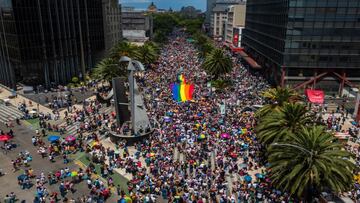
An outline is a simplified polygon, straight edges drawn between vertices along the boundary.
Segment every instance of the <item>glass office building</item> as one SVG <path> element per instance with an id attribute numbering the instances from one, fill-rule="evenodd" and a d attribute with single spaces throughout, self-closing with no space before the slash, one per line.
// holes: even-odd
<path id="1" fill-rule="evenodd" d="M 243 34 L 243 45 L 247 54 L 254 58 L 261 66 L 269 80 L 274 84 L 284 85 L 285 84 L 291 84 L 297 87 L 303 87 L 316 84 L 323 79 L 336 81 L 343 86 L 346 85 L 353 86 L 354 83 L 359 82 L 360 76 L 360 0 L 247 0 L 246 27 Z"/>
<path id="2" fill-rule="evenodd" d="M 48 87 L 59 84 L 67 84 L 73 76 L 82 77 L 88 68 L 93 67 L 96 56 L 99 52 L 104 50 L 104 39 L 102 5 L 102 0 L 0 0 L 0 33 L 1 37 L 0 52 L 0 82 L 14 89 L 16 82 L 21 82 L 28 85 L 35 85 L 42 84 Z"/>

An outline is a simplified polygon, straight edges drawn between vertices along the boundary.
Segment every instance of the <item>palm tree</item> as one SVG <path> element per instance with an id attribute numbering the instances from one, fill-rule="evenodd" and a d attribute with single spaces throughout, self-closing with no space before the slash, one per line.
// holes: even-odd
<path id="1" fill-rule="evenodd" d="M 263 117 L 267 115 L 269 113 L 274 111 L 278 111 L 284 104 L 288 103 L 292 103 L 297 101 L 301 98 L 300 97 L 296 91 L 292 89 L 288 88 L 283 88 L 279 87 L 275 88 L 272 88 L 262 93 L 262 96 L 267 99 L 272 103 L 265 105 L 256 112 L 257 117 Z"/>
<path id="2" fill-rule="evenodd" d="M 211 75 L 216 79 L 220 76 L 227 73 L 231 72 L 232 68 L 232 61 L 229 56 L 226 55 L 223 50 L 219 49 L 214 49 L 211 53 L 206 55 L 205 60 L 203 64 L 203 68 Z"/>
<path id="3" fill-rule="evenodd" d="M 272 143 L 285 140 L 289 138 L 289 135 L 294 133 L 302 127 L 307 126 L 313 123 L 315 119 L 314 115 L 310 114 L 305 105 L 300 104 L 296 103 L 295 104 L 291 103 L 286 103 L 283 107 L 276 111 L 262 118 L 257 127 L 257 134 L 263 144 L 268 145 Z"/>
<path id="4" fill-rule="evenodd" d="M 322 191 L 325 187 L 330 189 L 335 192 L 341 192 L 349 190 L 353 182 L 353 176 L 352 171 L 356 167 L 350 160 L 351 154 L 343 149 L 343 145 L 337 142 L 335 137 L 331 134 L 325 131 L 323 127 L 319 126 L 314 126 L 310 128 L 303 127 L 296 133 L 291 135 L 291 140 L 284 143 L 282 142 L 273 144 L 268 150 L 270 167 L 270 177 L 273 183 L 276 187 L 306 200 L 311 200 L 317 192 Z"/>
<path id="5" fill-rule="evenodd" d="M 144 44 L 144 45 L 137 48 L 136 54 L 135 58 L 144 64 L 149 65 L 155 62 L 156 61 L 158 56 L 156 51 L 153 46 L 152 46 L 148 44 Z"/>
<path id="6" fill-rule="evenodd" d="M 126 69 L 120 67 L 118 63 L 115 59 L 111 58 L 105 58 L 97 64 L 93 71 L 93 74 L 95 78 L 98 78 L 109 82 L 111 86 L 112 82 L 112 79 L 116 77 L 126 76 Z"/>
<path id="7" fill-rule="evenodd" d="M 210 53 L 214 50 L 214 46 L 210 43 L 206 43 L 202 45 L 199 49 L 200 53 L 199 56 L 202 58 L 206 57 L 206 55 Z"/>
<path id="8" fill-rule="evenodd" d="M 137 54 L 137 46 L 130 43 L 126 41 L 122 41 L 118 43 L 111 49 L 110 53 L 110 57 L 116 60 L 120 59 L 121 56 L 127 56 L 131 58 L 136 56 Z"/>
<path id="9" fill-rule="evenodd" d="M 159 56 L 160 52 L 161 54 L 161 50 L 158 44 L 152 41 L 149 41 L 145 42 L 145 45 L 151 46 Z"/>

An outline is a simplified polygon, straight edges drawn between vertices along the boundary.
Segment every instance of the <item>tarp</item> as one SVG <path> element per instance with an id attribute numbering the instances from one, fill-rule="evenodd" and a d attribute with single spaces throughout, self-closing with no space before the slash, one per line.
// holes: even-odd
<path id="1" fill-rule="evenodd" d="M 324 100 L 325 96 L 324 91 L 320 90 L 316 90 L 306 89 L 305 93 L 308 98 L 308 99 L 311 103 L 322 104 L 324 103 Z"/>

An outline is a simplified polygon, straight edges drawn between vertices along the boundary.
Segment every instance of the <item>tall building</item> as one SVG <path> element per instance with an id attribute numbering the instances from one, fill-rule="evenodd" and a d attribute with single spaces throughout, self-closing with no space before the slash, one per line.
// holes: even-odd
<path id="1" fill-rule="evenodd" d="M 213 7 L 212 12 L 210 16 L 210 31 L 209 29 L 210 34 L 213 38 L 221 41 L 221 40 L 225 39 L 226 33 L 227 15 L 228 7 L 232 5 L 242 4 L 245 2 L 242 0 L 217 0 Z"/>
<path id="2" fill-rule="evenodd" d="M 220 41 L 224 39 L 226 26 L 227 20 L 227 10 L 228 6 L 226 5 L 217 5 L 213 8 L 212 12 L 210 26 L 210 35 L 215 39 Z"/>
<path id="3" fill-rule="evenodd" d="M 134 42 L 144 42 L 151 38 L 153 34 L 153 19 L 152 15 L 150 15 L 143 11 L 124 11 L 126 12 L 122 12 L 122 27 L 123 37 L 128 40 Z"/>
<path id="4" fill-rule="evenodd" d="M 104 28 L 105 46 L 105 50 L 108 51 L 109 50 L 117 43 L 122 39 L 121 16 L 121 5 L 120 5 L 118 0 L 102 0 L 103 4 L 103 16 L 104 14 L 103 20 Z"/>
<path id="5" fill-rule="evenodd" d="M 245 26 L 245 22 L 246 6 L 245 2 L 241 3 L 236 5 L 229 6 L 227 10 L 227 21 L 225 35 L 225 41 L 226 43 L 231 44 L 236 47 L 241 47 L 242 31 Z"/>
<path id="6" fill-rule="evenodd" d="M 242 53 L 251 57 L 257 61 L 262 68 L 269 81 L 275 84 L 284 85 L 288 84 L 298 88 L 308 87 L 309 88 L 321 88 L 328 91 L 337 92 L 341 94 L 345 86 L 353 87 L 355 83 L 360 81 L 360 0 L 248 0 L 246 11 L 246 26 L 243 35 L 243 43 L 246 53 Z"/>
<path id="7" fill-rule="evenodd" d="M 0 82 L 14 89 L 18 81 L 28 85 L 34 85 L 43 84 L 47 87 L 54 85 L 68 83 L 72 77 L 83 77 L 85 72 L 94 66 L 95 61 L 104 48 L 104 33 L 102 4 L 102 0 L 0 0 L 0 34 L 1 38 L 0 59 Z"/>
<path id="8" fill-rule="evenodd" d="M 215 6 L 216 0 L 207 0 L 207 6 L 206 13 L 205 22 L 204 22 L 206 26 L 210 26 L 212 11 Z"/>

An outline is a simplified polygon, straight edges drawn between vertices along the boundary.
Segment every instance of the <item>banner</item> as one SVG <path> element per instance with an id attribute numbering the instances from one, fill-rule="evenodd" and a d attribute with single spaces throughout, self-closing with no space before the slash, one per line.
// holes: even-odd
<path id="1" fill-rule="evenodd" d="M 324 100 L 325 96 L 324 91 L 320 90 L 316 90 L 306 89 L 306 95 L 308 98 L 308 100 L 312 103 L 319 104 L 323 104 L 324 102 Z"/>

